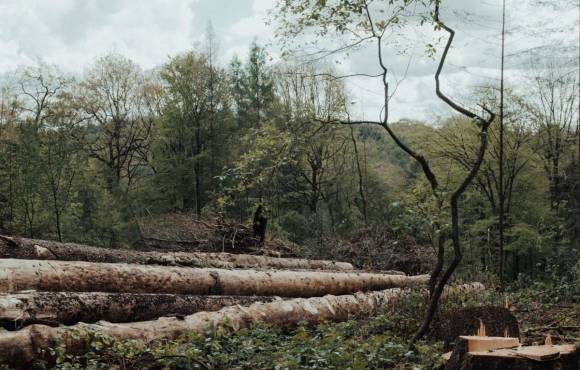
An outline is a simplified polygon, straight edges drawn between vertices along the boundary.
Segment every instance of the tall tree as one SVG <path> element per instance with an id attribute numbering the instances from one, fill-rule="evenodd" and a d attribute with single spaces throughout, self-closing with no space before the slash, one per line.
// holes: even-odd
<path id="1" fill-rule="evenodd" d="M 550 194 L 552 209 L 556 211 L 560 208 L 562 196 L 563 167 L 569 159 L 568 155 L 573 144 L 578 116 L 578 101 L 576 71 L 567 71 L 551 63 L 541 68 L 538 68 L 530 80 L 531 86 L 530 95 L 534 117 L 534 124 L 537 131 L 537 140 L 536 151 L 543 161 L 546 174 L 550 183 Z"/>
<path id="2" fill-rule="evenodd" d="M 228 81 L 223 70 L 209 64 L 209 59 L 204 55 L 190 52 L 173 58 L 162 70 L 161 76 L 165 84 L 166 94 L 163 109 L 163 116 L 160 121 L 157 159 L 159 175 L 162 182 L 162 192 L 166 194 L 174 208 L 182 210 L 193 210 L 200 217 L 202 208 L 207 204 L 213 178 L 218 175 L 217 155 L 221 153 L 222 158 L 228 158 L 223 146 L 229 134 L 230 110 L 230 99 Z M 216 150 L 208 151 L 212 148 L 221 148 L 220 153 Z"/>
<path id="3" fill-rule="evenodd" d="M 77 98 L 78 106 L 85 116 L 88 127 L 84 132 L 83 140 L 90 156 L 101 163 L 106 184 L 106 189 L 111 193 L 120 190 L 129 191 L 134 179 L 135 170 L 146 163 L 149 150 L 152 125 L 152 118 L 151 105 L 147 103 L 143 88 L 145 83 L 144 77 L 138 67 L 131 60 L 119 55 L 111 54 L 98 59 L 85 80 L 80 83 Z"/>
<path id="4" fill-rule="evenodd" d="M 52 214 L 58 240 L 63 242 L 63 218 L 72 200 L 74 189 L 74 182 L 79 166 L 82 149 L 74 138 L 74 131 L 78 130 L 78 125 L 83 119 L 75 108 L 70 94 L 64 93 L 59 96 L 59 101 L 51 106 L 50 118 L 46 123 L 47 129 L 44 133 L 41 144 L 42 156 L 40 161 L 44 169 L 42 178 L 46 184 L 48 203 Z"/>
<path id="5" fill-rule="evenodd" d="M 64 89 L 66 82 L 58 73 L 54 67 L 44 64 L 40 64 L 25 69 L 20 73 L 17 83 L 20 89 L 21 110 L 17 121 L 18 125 L 15 132 L 17 140 L 12 145 L 11 165 L 14 170 L 9 176 L 13 176 L 14 186 L 15 191 L 11 194 L 19 205 L 20 212 L 26 234 L 32 238 L 36 235 L 37 227 L 41 214 L 43 189 L 39 174 L 45 173 L 42 164 L 43 154 L 41 150 L 43 142 L 43 133 L 51 128 L 46 124 L 51 118 L 53 105 L 57 102 L 58 94 Z"/>
<path id="6" fill-rule="evenodd" d="M 272 105 L 275 99 L 274 88 L 274 83 L 271 70 L 267 63 L 268 56 L 264 48 L 259 45 L 254 41 L 250 46 L 248 59 L 244 66 L 236 56 L 231 62 L 232 72 L 232 82 L 236 98 L 236 103 L 241 126 L 245 128 L 257 128 L 262 120 L 266 119 L 271 111 Z"/>
<path id="7" fill-rule="evenodd" d="M 14 226 L 15 212 L 15 201 L 14 197 L 15 193 L 15 159 L 17 139 L 16 131 L 17 123 L 21 110 L 21 104 L 15 92 L 7 86 L 0 89 L 0 232 L 11 234 Z"/>

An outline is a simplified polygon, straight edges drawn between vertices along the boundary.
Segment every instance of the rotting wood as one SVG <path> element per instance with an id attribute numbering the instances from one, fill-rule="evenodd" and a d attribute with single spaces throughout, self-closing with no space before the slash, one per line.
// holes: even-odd
<path id="1" fill-rule="evenodd" d="M 69 327 L 52 327 L 44 325 L 32 325 L 18 331 L 0 333 L 0 360 L 16 366 L 29 365 L 33 360 L 42 358 L 50 360 L 48 348 L 54 346 L 60 339 L 68 353 L 81 353 L 87 350 L 87 340 L 94 331 L 119 339 L 134 339 L 148 341 L 175 339 L 184 334 L 193 332 L 205 335 L 217 326 L 226 325 L 235 331 L 257 322 L 266 323 L 282 327 L 291 327 L 303 322 L 314 324 L 326 321 L 338 322 L 358 317 L 365 318 L 376 314 L 381 309 L 387 310 L 396 306 L 401 299 L 412 291 L 396 288 L 375 292 L 338 296 L 331 295 L 306 299 L 301 298 L 263 303 L 255 303 L 247 307 L 237 306 L 226 307 L 216 312 L 201 312 L 181 318 L 163 317 L 153 321 L 119 324 L 100 322 L 96 324 L 79 324 Z M 445 296 L 466 294 L 485 290 L 481 283 L 473 283 L 446 289 Z M 422 289 L 423 294 L 427 295 L 427 289 Z"/>
<path id="2" fill-rule="evenodd" d="M 344 271 L 355 270 L 351 263 L 323 260 L 312 260 L 296 258 L 282 258 L 242 254 L 220 253 L 152 251 L 148 252 L 122 249 L 112 249 L 95 247 L 86 245 L 4 236 L 0 235 L 0 258 L 7 258 L 45 260 L 78 261 L 112 263 L 128 263 L 162 265 L 193 267 L 238 268 L 256 268 L 322 270 Z"/>
<path id="3" fill-rule="evenodd" d="M 13 294 L 0 294 L 0 327 L 12 330 L 36 323 L 42 323 L 52 325 L 64 324 L 68 325 L 75 324 L 79 322 L 92 323 L 102 320 L 119 323 L 150 320 L 158 317 L 171 315 L 178 316 L 188 315 L 202 311 L 216 311 L 224 307 L 235 305 L 248 305 L 255 302 L 269 302 L 280 298 L 269 296 L 213 296 L 157 294 L 106 293 L 36 292 Z"/>
<path id="4" fill-rule="evenodd" d="M 133 264 L 123 264 L 80 262 L 3 259 L 0 263 L 0 292 L 12 293 L 24 290 L 49 291 L 88 292 L 96 291 L 107 292 L 218 295 L 249 295 L 295 297 L 313 297 L 328 294 L 348 294 L 360 291 L 373 291 L 397 287 L 412 287 L 425 285 L 428 280 L 428 275 L 414 276 L 390 275 L 374 273 L 307 271 L 302 272 L 277 270 L 260 271 L 256 270 L 235 270 L 200 268 L 148 266 Z"/>

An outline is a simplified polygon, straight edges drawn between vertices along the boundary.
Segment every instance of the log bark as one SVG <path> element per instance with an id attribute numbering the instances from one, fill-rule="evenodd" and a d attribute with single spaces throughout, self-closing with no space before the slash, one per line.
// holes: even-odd
<path id="1" fill-rule="evenodd" d="M 41 323 L 53 326 L 61 324 L 70 325 L 80 322 L 93 323 L 102 320 L 118 323 L 150 320 L 162 316 L 174 316 L 179 317 L 203 311 L 216 311 L 224 307 L 235 305 L 248 305 L 255 302 L 270 302 L 279 298 L 271 296 L 210 296 L 188 295 L 158 294 L 100 293 L 41 292 L 14 294 L 0 294 L 0 327 L 12 330 L 37 323 Z"/>
<path id="2" fill-rule="evenodd" d="M 79 292 L 157 293 L 203 295 L 249 295 L 295 297 L 307 297 L 322 296 L 326 294 L 348 294 L 360 291 L 373 291 L 396 287 L 409 287 L 425 285 L 428 279 L 428 275 L 408 276 L 369 273 L 327 272 L 303 271 L 305 272 L 271 270 L 267 271 L 149 266 L 126 264 L 5 259 L 0 261 L 0 292 L 11 293 L 25 290 Z"/>
<path id="3" fill-rule="evenodd" d="M 351 263 L 322 260 L 311 260 L 295 258 L 282 258 L 241 254 L 222 253 L 182 252 L 148 252 L 119 249 L 109 249 L 70 243 L 62 243 L 50 241 L 4 236 L 0 235 L 0 258 L 7 258 L 45 260 L 79 261 L 113 263 L 128 263 L 196 267 L 235 268 L 256 268 L 322 270 L 344 271 L 355 270 Z"/>
<path id="4" fill-rule="evenodd" d="M 163 317 L 156 320 L 135 323 L 115 324 L 104 322 L 96 324 L 78 324 L 67 328 L 61 327 L 56 328 L 43 325 L 32 325 L 18 331 L 0 333 L 0 360 L 16 366 L 30 365 L 34 359 L 50 359 L 47 349 L 59 342 L 63 343 L 67 352 L 73 354 L 85 353 L 88 349 L 88 340 L 95 331 L 114 338 L 123 340 L 132 339 L 148 342 L 159 340 L 175 339 L 184 334 L 193 332 L 206 336 L 215 326 L 226 325 L 235 331 L 257 322 L 267 323 L 281 327 L 291 327 L 303 322 L 315 324 L 326 321 L 339 322 L 359 317 L 368 318 L 383 309 L 396 307 L 401 298 L 408 294 L 410 290 L 396 288 L 375 292 L 338 296 L 329 295 L 317 298 L 284 300 L 267 303 L 254 303 L 248 307 L 236 306 L 227 307 L 215 312 L 200 312 L 180 319 L 176 318 Z M 444 296 L 464 294 L 471 292 L 483 291 L 484 287 L 479 282 L 446 289 Z M 427 289 L 422 292 L 427 296 Z"/>

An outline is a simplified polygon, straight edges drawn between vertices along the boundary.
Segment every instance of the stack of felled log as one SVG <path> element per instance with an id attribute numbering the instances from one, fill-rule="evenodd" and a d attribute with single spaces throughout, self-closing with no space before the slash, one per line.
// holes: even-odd
<path id="1" fill-rule="evenodd" d="M 255 322 L 264 322 L 288 328 L 301 322 L 343 321 L 354 317 L 373 315 L 386 304 L 392 305 L 411 288 L 426 285 L 429 276 L 407 276 L 395 273 L 373 273 L 357 271 L 348 263 L 222 253 L 148 252 L 108 249 L 73 244 L 0 236 L 0 324 L 5 330 L 0 329 L 0 361 L 16 366 L 28 365 L 40 356 L 50 361 L 48 348 L 63 342 L 68 353 L 81 353 L 87 350 L 87 342 L 93 330 L 118 339 L 138 339 L 146 341 L 174 339 L 187 332 L 205 333 L 217 325 L 228 325 L 235 330 Z M 451 289 L 448 293 L 483 289 L 480 283 Z"/>

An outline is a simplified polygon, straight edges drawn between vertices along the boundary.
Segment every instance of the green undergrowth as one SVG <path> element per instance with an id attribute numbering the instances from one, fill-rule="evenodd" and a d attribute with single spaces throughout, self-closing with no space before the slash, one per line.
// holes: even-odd
<path id="1" fill-rule="evenodd" d="M 302 324 L 295 328 L 286 330 L 271 326 L 260 324 L 234 332 L 227 325 L 216 328 L 207 337 L 191 333 L 173 341 L 157 342 L 146 345 L 139 340 L 119 341 L 96 332 L 91 332 L 90 351 L 80 356 L 66 355 L 62 344 L 50 351 L 57 360 L 56 369 L 436 369 L 441 365 L 442 343 L 429 340 L 421 341 L 414 350 L 409 350 L 408 341 L 419 325 L 426 306 L 425 298 L 416 293 L 399 301 L 395 308 L 391 307 L 373 317 L 359 317 L 347 322 L 312 325 Z M 529 289 L 508 293 L 508 304 L 517 306 L 514 312 L 520 320 L 520 325 L 525 329 L 528 320 L 539 326 L 531 317 L 521 316 L 523 312 L 534 312 L 550 306 L 552 292 L 560 289 L 553 287 L 532 285 Z M 475 294 L 461 294 L 443 304 L 440 310 L 445 311 L 475 305 L 506 305 L 506 296 L 489 289 Z M 559 307 L 569 307 L 562 314 L 571 317 L 570 310 L 578 309 L 578 302 L 567 298 L 568 306 L 559 302 Z M 47 363 L 37 362 L 35 368 L 42 369 L 51 367 Z"/>
<path id="2" fill-rule="evenodd" d="M 441 364 L 441 342 L 420 341 L 414 350 L 409 350 L 408 341 L 419 324 L 425 300 L 414 294 L 398 303 L 396 312 L 392 309 L 370 318 L 360 317 L 344 323 L 323 323 L 315 326 L 304 324 L 292 329 L 286 330 L 263 324 L 254 325 L 233 333 L 227 326 L 215 328 L 211 335 L 203 337 L 192 333 L 175 341 L 154 343 L 147 345 L 139 341 L 118 341 L 94 332 L 90 343 L 91 351 L 81 356 L 65 355 L 63 346 L 58 346 L 53 350 L 58 362 L 56 369 L 109 369 L 115 365 L 122 369 L 375 369 L 383 368 L 398 369 L 434 369 Z M 47 364 L 37 363 L 36 368 L 46 368 Z"/>
<path id="3" fill-rule="evenodd" d="M 233 333 L 225 329 L 218 329 L 210 336 L 205 338 L 198 335 L 188 335 L 177 341 L 149 346 L 144 346 L 142 342 L 134 341 L 117 342 L 97 336 L 92 343 L 93 351 L 81 357 L 60 357 L 59 369 L 107 369 L 116 364 L 126 368 L 181 369 L 349 369 L 385 368 L 404 369 L 428 369 L 439 363 L 440 345 L 433 343 L 420 343 L 413 352 L 408 349 L 407 338 L 399 336 L 391 330 L 398 324 L 382 315 L 364 323 L 353 321 L 336 324 L 323 324 L 313 327 L 302 325 L 291 331 L 285 332 L 271 326 L 259 325 Z"/>

